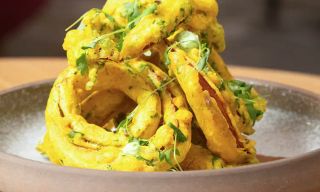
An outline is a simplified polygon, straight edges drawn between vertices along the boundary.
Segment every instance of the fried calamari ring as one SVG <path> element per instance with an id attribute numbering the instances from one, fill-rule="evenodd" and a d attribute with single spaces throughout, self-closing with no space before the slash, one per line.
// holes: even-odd
<path id="1" fill-rule="evenodd" d="M 254 142 L 247 139 L 239 131 L 237 119 L 233 112 L 227 104 L 222 94 L 216 84 L 219 84 L 220 80 L 215 72 L 210 70 L 204 72 L 196 69 L 196 65 L 193 60 L 189 58 L 187 54 L 182 49 L 176 48 L 169 53 L 169 57 L 171 61 L 170 68 L 186 95 L 188 102 L 194 113 L 198 123 L 204 134 L 207 140 L 207 146 L 212 152 L 220 156 L 228 163 L 235 164 L 239 164 L 252 161 L 255 157 Z"/>
<path id="2" fill-rule="evenodd" d="M 177 170 L 214 169 L 229 166 L 234 166 L 256 162 L 254 142 L 243 136 L 254 133 L 253 127 L 256 120 L 261 119 L 266 103 L 250 85 L 233 78 L 219 54 L 225 49 L 224 30 L 217 20 L 218 8 L 216 0 L 181 0 L 177 1 L 165 0 L 108 0 L 102 9 L 91 9 L 79 19 L 80 23 L 78 28 L 67 33 L 63 46 L 67 53 L 69 66 L 59 77 L 55 83 L 49 98 L 46 114 L 47 130 L 43 144 L 38 148 L 48 155 L 51 161 L 62 165 L 105 170 L 140 171 L 165 171 L 173 168 Z M 188 103 L 196 116 L 193 120 Z"/>
<path id="3" fill-rule="evenodd" d="M 85 89 L 85 85 L 88 78 L 80 74 L 72 67 L 67 68 L 57 79 L 50 94 L 46 111 L 46 118 L 47 130 L 44 141 L 39 147 L 41 151 L 47 154 L 50 160 L 57 164 L 86 168 L 106 170 L 141 171 L 165 171 L 172 167 L 179 167 L 179 163 L 184 159 L 191 146 L 191 123 L 192 115 L 189 111 L 183 94 L 177 84 L 163 72 L 153 65 L 143 61 L 133 60 L 123 63 L 107 62 L 97 75 L 97 81 L 90 91 Z M 91 102 L 89 106 L 96 106 L 105 100 L 104 95 L 112 99 L 119 97 L 114 104 L 123 103 L 124 94 L 137 104 L 136 108 L 123 120 L 113 132 L 109 131 L 98 125 L 90 123 L 81 115 L 91 111 L 97 114 L 91 121 L 106 120 L 112 118 L 110 113 L 104 112 L 103 108 L 113 106 L 109 104 L 101 104 L 100 108 L 83 109 L 86 102 Z M 161 157 L 165 153 L 165 160 Z"/>

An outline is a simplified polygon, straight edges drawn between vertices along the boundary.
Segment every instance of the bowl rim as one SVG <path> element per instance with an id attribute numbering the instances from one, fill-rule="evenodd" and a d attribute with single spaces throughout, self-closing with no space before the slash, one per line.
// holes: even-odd
<path id="1" fill-rule="evenodd" d="M 56 172 L 70 174 L 74 174 L 92 176 L 103 176 L 126 177 L 133 178 L 138 176 L 140 178 L 152 177 L 161 178 L 173 178 L 182 176 L 186 177 L 209 176 L 220 176 L 232 174 L 237 173 L 246 173 L 258 171 L 273 168 L 280 167 L 289 163 L 293 163 L 303 161 L 311 158 L 320 154 L 320 148 L 305 153 L 282 159 L 256 164 L 246 165 L 238 167 L 228 168 L 216 170 L 195 170 L 179 172 L 137 172 L 115 171 L 109 171 L 89 169 L 72 167 L 55 165 L 51 163 L 47 163 L 22 157 L 2 151 L 0 151 L 0 161 L 6 161 L 10 163 L 10 164 L 21 165 L 25 167 L 34 167 L 52 172 Z M 314 99 L 320 101 L 320 94 L 317 94 L 311 91 L 289 85 L 267 80 L 259 80 L 259 79 L 237 76 L 237 79 L 248 81 L 259 84 L 265 84 L 287 89 L 297 92 L 301 93 Z M 27 83 L 10 88 L 6 89 L 0 91 L 0 96 L 6 94 L 17 91 L 23 89 L 42 86 L 48 84 L 52 84 L 56 78 L 49 79 L 43 80 Z"/>

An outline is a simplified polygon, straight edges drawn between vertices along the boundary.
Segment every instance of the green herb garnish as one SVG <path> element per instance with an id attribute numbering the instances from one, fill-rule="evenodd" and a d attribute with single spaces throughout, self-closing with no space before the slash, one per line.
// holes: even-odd
<path id="1" fill-rule="evenodd" d="M 109 21 L 113 22 L 111 23 L 116 23 L 116 21 L 113 16 L 110 15 L 106 13 L 104 13 L 107 19 L 108 17 Z"/>
<path id="2" fill-rule="evenodd" d="M 148 146 L 149 145 L 149 141 L 144 139 L 141 139 L 132 137 L 129 139 L 129 143 L 132 142 L 138 142 L 140 146 Z"/>
<path id="3" fill-rule="evenodd" d="M 154 166 L 154 160 L 149 160 L 143 157 L 139 154 L 141 145 L 142 146 L 148 146 L 149 144 L 150 143 L 146 140 L 136 138 L 132 137 L 131 136 L 128 143 L 122 150 L 123 155 L 130 155 L 135 156 L 138 160 L 142 160 L 145 161 L 148 166 Z"/>
<path id="4" fill-rule="evenodd" d="M 92 9 L 88 11 L 85 13 L 73 23 L 68 27 L 64 30 L 67 31 L 69 31 L 71 29 L 76 25 L 79 23 L 80 23 L 80 26 L 78 28 L 81 26 L 81 22 L 88 12 L 92 11 L 93 10 L 97 10 L 95 11 L 99 12 L 101 11 L 95 8 L 93 9 Z"/>
<path id="5" fill-rule="evenodd" d="M 237 98 L 239 98 L 243 100 L 245 104 L 249 115 L 254 124 L 257 118 L 263 114 L 263 112 L 259 110 L 257 110 L 254 106 L 255 100 L 254 96 L 251 95 L 252 85 L 249 85 L 242 81 L 236 80 L 232 80 L 228 82 L 227 83 L 227 84 L 229 88 L 234 94 Z"/>
<path id="6" fill-rule="evenodd" d="M 201 71 L 205 69 L 207 65 L 210 54 L 210 50 L 207 46 L 207 44 L 203 43 L 199 48 L 200 54 L 200 58 L 197 64 L 197 67 L 196 67 L 198 71 Z"/>
<path id="7" fill-rule="evenodd" d="M 68 137 L 72 139 L 78 134 L 84 135 L 83 134 L 83 133 L 72 130 L 71 130 L 68 135 Z"/>
<path id="8" fill-rule="evenodd" d="M 180 156 L 180 153 L 178 149 L 177 148 L 177 134 L 175 134 L 174 145 L 172 149 L 168 149 L 164 151 L 159 151 L 159 160 L 161 161 L 165 160 L 168 164 L 172 166 L 172 169 L 180 171 L 184 171 L 183 170 L 178 161 L 176 155 Z M 172 162 L 171 157 L 171 156 L 173 153 L 173 157 L 176 164 L 176 166 L 174 166 Z"/>
<path id="9" fill-rule="evenodd" d="M 86 14 L 87 13 L 84 14 L 73 23 L 71 25 L 65 29 L 65 31 L 69 31 L 71 29 L 76 25 L 81 22 Z"/>
<path id="10" fill-rule="evenodd" d="M 187 139 L 187 137 L 182 133 L 180 129 L 175 126 L 175 125 L 171 123 L 167 124 L 170 125 L 168 126 L 174 130 L 174 133 L 177 137 L 177 141 L 180 142 L 185 142 Z"/>
<path id="11" fill-rule="evenodd" d="M 172 149 L 167 149 L 169 150 L 161 151 L 159 153 L 159 160 L 161 161 L 165 160 L 169 165 L 173 166 L 173 164 L 171 158 Z"/>
<path id="12" fill-rule="evenodd" d="M 257 118 L 263 114 L 263 112 L 259 110 L 258 110 L 254 107 L 254 103 L 249 101 L 245 101 L 246 103 L 246 107 L 248 111 L 250 117 L 253 121 L 253 125 L 254 124 Z"/>
<path id="13" fill-rule="evenodd" d="M 141 160 L 145 161 L 148 166 L 154 166 L 154 160 L 153 159 L 151 160 L 146 159 L 140 155 L 139 154 L 136 158 L 139 160 Z"/>
<path id="14" fill-rule="evenodd" d="M 196 34 L 192 32 L 188 31 L 183 31 L 177 36 L 177 40 L 179 43 L 179 47 L 186 51 L 187 51 L 194 48 L 198 48 L 200 44 L 199 36 Z"/>
<path id="15" fill-rule="evenodd" d="M 83 75 L 87 73 L 88 73 L 89 70 L 86 56 L 86 53 L 82 53 L 80 57 L 76 60 L 76 65 L 77 69 L 81 72 L 81 75 Z"/>
<path id="16" fill-rule="evenodd" d="M 212 158 L 212 165 L 213 169 L 220 169 L 224 167 L 224 163 L 222 159 L 217 156 L 213 155 Z"/>
<path id="17" fill-rule="evenodd" d="M 157 8 L 157 4 L 153 4 L 151 5 L 147 8 L 140 14 L 138 9 L 136 3 L 128 3 L 126 4 L 128 11 L 128 20 L 129 22 L 126 27 L 120 28 L 110 33 L 104 34 L 98 37 L 93 40 L 89 44 L 82 47 L 82 49 L 84 49 L 95 48 L 98 43 L 102 40 L 113 35 L 117 38 L 117 42 L 118 42 L 116 46 L 119 51 L 121 51 L 123 44 L 124 39 L 129 29 L 131 29 L 136 26 L 137 23 L 145 16 L 149 14 L 154 13 Z M 108 17 L 109 19 L 114 20 L 114 18 Z"/>
<path id="18" fill-rule="evenodd" d="M 169 54 L 172 48 L 173 47 L 169 47 L 165 50 L 164 57 L 164 62 L 165 66 L 167 66 L 171 64 L 171 62 L 169 58 Z"/>
<path id="19" fill-rule="evenodd" d="M 137 108 L 129 114 L 126 118 L 119 123 L 117 127 L 116 132 L 120 130 L 120 129 L 124 129 L 128 134 L 128 127 L 129 125 L 132 121 L 134 115 Z"/>
<path id="20" fill-rule="evenodd" d="M 118 51 L 121 51 L 123 46 L 124 39 L 127 34 L 124 30 L 123 32 L 115 34 L 116 39 L 117 37 L 117 42 L 116 47 Z"/>

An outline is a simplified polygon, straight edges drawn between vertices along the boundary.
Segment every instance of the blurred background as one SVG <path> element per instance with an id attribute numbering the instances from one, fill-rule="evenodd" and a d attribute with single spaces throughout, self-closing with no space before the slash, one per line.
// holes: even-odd
<path id="1" fill-rule="evenodd" d="M 226 33 L 227 48 L 223 55 L 227 63 L 236 65 L 262 67 L 281 69 L 320 74 L 320 0 L 219 0 L 220 12 L 219 21 L 224 25 Z M 0 57 L 33 56 L 66 56 L 61 47 L 65 33 L 65 28 L 75 21 L 87 10 L 94 7 L 101 8 L 106 0 L 26 0 L 24 1 L 12 0 L 10 1 L 3 1 L 0 8 L 0 15 L 2 19 L 0 21 Z"/>

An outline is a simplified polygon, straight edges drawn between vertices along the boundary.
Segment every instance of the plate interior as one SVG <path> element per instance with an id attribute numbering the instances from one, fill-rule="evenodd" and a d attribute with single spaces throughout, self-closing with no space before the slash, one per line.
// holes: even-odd
<path id="1" fill-rule="evenodd" d="M 257 152 L 262 155 L 281 157 L 290 157 L 314 150 L 320 148 L 320 99 L 296 90 L 275 84 L 256 81 L 251 81 L 262 95 L 268 99 L 268 110 L 265 115 L 264 119 L 256 124 L 256 133 L 251 137 L 257 141 Z M 0 95 L 0 151 L 16 155 L 25 158 L 40 161 L 49 162 L 39 154 L 36 149 L 36 145 L 40 142 L 45 132 L 44 112 L 47 100 L 52 84 L 53 83 L 43 83 Z"/>

